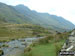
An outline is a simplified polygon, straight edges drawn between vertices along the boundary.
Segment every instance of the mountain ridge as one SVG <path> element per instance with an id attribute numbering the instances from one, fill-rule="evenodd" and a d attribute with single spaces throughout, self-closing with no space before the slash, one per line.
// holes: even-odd
<path id="1" fill-rule="evenodd" d="M 13 6 L 7 5 L 3 3 L 0 3 L 0 5 L 3 5 L 1 6 L 0 7 L 0 14 L 1 12 L 0 16 L 4 18 L 3 20 L 4 20 L 9 23 L 14 23 L 21 24 L 26 23 L 30 24 L 34 24 L 43 26 L 47 28 L 51 28 L 59 31 L 60 30 L 64 31 L 62 30 L 63 28 L 65 32 L 65 30 L 70 30 L 74 28 L 75 28 L 75 27 L 72 23 L 67 20 L 66 21 L 63 17 L 55 16 L 57 15 L 53 15 L 46 13 L 41 13 L 31 10 L 26 6 L 20 4 L 20 5 Z"/>

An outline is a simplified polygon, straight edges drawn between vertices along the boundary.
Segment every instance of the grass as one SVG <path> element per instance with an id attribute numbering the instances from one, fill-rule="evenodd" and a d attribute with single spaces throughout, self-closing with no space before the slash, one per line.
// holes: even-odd
<path id="1" fill-rule="evenodd" d="M 38 45 L 33 46 L 35 45 L 30 46 L 30 47 L 32 50 L 28 52 L 26 52 L 21 56 L 58 56 L 59 51 L 61 50 L 62 46 L 67 38 L 69 33 L 67 31 L 66 33 L 62 33 L 58 34 L 58 33 L 55 35 L 50 35 L 42 39 L 40 39 L 38 43 L 36 44 Z"/>
<path id="2" fill-rule="evenodd" d="M 56 43 L 54 43 L 54 42 L 43 45 L 38 45 L 34 47 L 33 46 L 31 51 L 24 54 L 23 56 L 56 56 L 56 48 L 55 44 L 62 45 L 63 45 L 64 41 L 65 40 L 62 40 Z"/>
<path id="3" fill-rule="evenodd" d="M 10 41 L 8 40 L 15 39 L 22 38 L 25 37 L 23 38 L 28 37 L 41 36 L 49 34 L 47 29 L 46 29 L 42 27 L 37 25 L 27 24 L 0 24 L 0 41 L 4 40 L 7 41 L 7 40 Z"/>

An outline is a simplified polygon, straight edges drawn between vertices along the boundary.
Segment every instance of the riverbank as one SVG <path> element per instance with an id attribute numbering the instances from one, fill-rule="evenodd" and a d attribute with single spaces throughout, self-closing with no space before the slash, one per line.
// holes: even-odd
<path id="1" fill-rule="evenodd" d="M 61 44 L 62 46 L 65 41 L 66 40 L 64 40 L 62 40 L 56 43 L 52 42 L 44 45 L 38 45 L 34 47 L 33 46 L 31 51 L 26 53 L 20 56 L 56 56 L 56 46 L 54 45 L 58 44 L 60 46 Z"/>
<path id="2" fill-rule="evenodd" d="M 58 56 L 58 54 L 66 40 L 69 34 L 70 33 L 59 33 L 55 35 L 53 35 L 47 36 L 47 37 L 39 40 L 39 43 L 36 44 L 35 42 L 29 49 L 31 49 L 31 51 L 26 52 L 22 55 L 20 56 Z"/>
<path id="3" fill-rule="evenodd" d="M 14 56 L 18 56 L 18 54 L 20 54 L 24 53 L 24 48 L 25 48 L 31 44 L 35 41 L 38 41 L 36 40 L 40 39 L 44 37 L 34 37 L 30 38 L 22 38 L 15 40 L 10 41 L 8 42 L 4 42 L 0 43 L 0 47 L 2 47 L 0 49 L 3 50 L 4 53 L 3 56 L 12 56 L 13 53 Z M 17 54 L 16 55 L 16 53 L 17 53 Z"/>

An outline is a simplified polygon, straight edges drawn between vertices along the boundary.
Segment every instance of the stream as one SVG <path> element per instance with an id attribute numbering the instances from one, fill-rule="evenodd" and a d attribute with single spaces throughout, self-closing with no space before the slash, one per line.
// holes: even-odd
<path id="1" fill-rule="evenodd" d="M 8 45 L 8 47 L 4 46 L 5 47 L 1 47 L 1 51 L 2 49 L 4 53 L 5 54 L 1 56 L 20 56 L 20 53 L 21 55 L 24 51 L 24 48 L 27 48 L 25 47 L 33 43 L 34 42 L 35 42 L 39 39 L 44 38 L 42 37 L 34 37 L 32 38 L 21 38 L 17 40 L 13 40 L 9 42 L 4 42 L 0 43 L 0 46 L 7 45 Z"/>

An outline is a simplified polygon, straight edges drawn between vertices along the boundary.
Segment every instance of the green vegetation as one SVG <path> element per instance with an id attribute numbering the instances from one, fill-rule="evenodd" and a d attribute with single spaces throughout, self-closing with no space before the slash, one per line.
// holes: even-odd
<path id="1" fill-rule="evenodd" d="M 40 36 L 44 36 L 49 34 L 50 32 L 46 29 L 42 27 L 39 26 L 39 25 L 25 24 L 0 24 L 0 41 L 4 41 L 3 42 L 16 39 L 21 38 L 29 37 Z"/>
<path id="2" fill-rule="evenodd" d="M 5 44 L 4 44 L 0 47 L 9 47 L 9 45 Z"/>
<path id="3" fill-rule="evenodd" d="M 35 24 L 43 26 L 43 27 L 53 29 L 54 30 L 63 31 L 67 30 L 66 31 L 73 29 L 75 26 L 70 22 L 61 17 L 59 17 L 55 15 L 51 15 L 47 13 L 39 13 L 35 11 L 30 10 L 29 8 L 23 5 L 12 6 L 1 3 L 0 4 L 0 23 L 6 22 L 9 23 L 24 24 L 24 23 L 29 24 Z"/>
<path id="4" fill-rule="evenodd" d="M 23 5 L 12 6 L 1 3 L 0 4 L 0 42 L 4 42 L 17 39 L 19 38 L 32 37 L 36 37 L 34 36 L 38 37 L 42 36 L 46 36 L 45 38 L 41 39 L 39 39 L 38 43 L 34 43 L 30 46 L 25 49 L 23 56 L 57 56 L 59 51 L 61 48 L 61 47 L 63 44 L 69 33 L 68 33 L 64 32 L 66 31 L 73 29 L 75 26 L 70 22 L 61 17 L 55 16 L 56 15 L 51 15 L 47 13 L 39 13 L 35 11 L 31 11 L 30 9 Z M 8 45 L 4 44 L 3 47 L 9 47 Z M 1 51 L 0 51 L 1 54 L 3 52 Z M 65 33 L 59 33 L 62 32 L 63 32 Z M 16 47 L 14 48 L 19 48 L 17 47 Z M 59 32 L 57 32 L 58 30 Z"/>
<path id="5" fill-rule="evenodd" d="M 29 47 L 31 50 L 26 52 L 26 48 L 25 51 L 25 53 L 21 56 L 58 56 L 58 54 L 61 49 L 63 44 L 64 44 L 65 40 L 66 38 L 67 40 L 67 38 L 69 34 L 70 33 L 59 33 L 61 34 L 51 35 L 42 39 L 40 39 L 38 43 L 34 43 Z"/>
<path id="6" fill-rule="evenodd" d="M 56 43 L 50 43 L 43 45 L 38 45 L 32 48 L 33 49 L 29 52 L 27 52 L 22 56 L 56 56 L 58 50 L 55 48 L 57 48 L 56 45 L 61 46 L 59 45 L 63 45 L 64 41 L 60 41 Z M 60 46 L 60 48 L 61 48 L 61 47 Z"/>
<path id="7" fill-rule="evenodd" d="M 4 51 L 0 49 L 0 56 L 4 54 L 3 52 Z"/>

